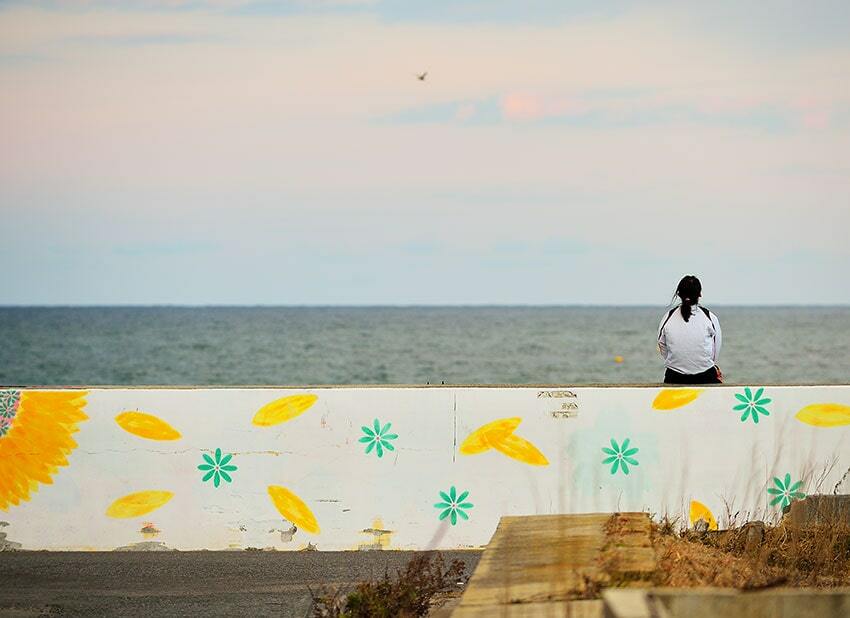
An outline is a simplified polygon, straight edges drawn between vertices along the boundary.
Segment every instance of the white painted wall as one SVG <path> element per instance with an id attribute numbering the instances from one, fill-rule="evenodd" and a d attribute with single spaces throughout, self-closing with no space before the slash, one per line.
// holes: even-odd
<path id="1" fill-rule="evenodd" d="M 303 548 L 309 541 L 321 550 L 355 549 L 376 539 L 362 530 L 377 527 L 392 531 L 382 539 L 388 549 L 459 548 L 486 545 L 502 515 L 628 510 L 643 510 L 687 519 L 690 500 L 702 501 L 724 525 L 726 505 L 741 517 L 776 518 L 781 506 L 770 506 L 774 477 L 803 482 L 797 491 L 819 494 L 848 489 L 843 477 L 850 467 L 850 423 L 824 427 L 804 423 L 794 415 L 810 404 L 841 404 L 826 414 L 830 423 L 849 423 L 850 386 L 766 387 L 762 397 L 771 399 L 757 425 L 733 409 L 745 388 L 724 386 L 704 389 L 692 403 L 666 412 L 653 409 L 658 387 L 573 388 L 569 387 L 366 387 L 285 389 L 90 389 L 76 438 L 78 445 L 53 475 L 53 484 L 38 483 L 29 500 L 0 511 L 8 539 L 31 549 L 112 549 L 151 540 L 180 550 L 274 547 L 280 550 Z M 549 465 L 531 466 L 494 450 L 464 456 L 458 448 L 472 431 L 499 418 L 522 417 L 515 434 L 533 444 L 548 459 Z M 289 528 L 269 498 L 267 486 L 281 485 L 299 496 L 315 516 L 322 531 L 314 535 L 300 530 L 286 543 L 278 532 Z M 309 393 L 319 396 L 315 404 L 298 417 L 268 428 L 251 423 L 259 408 L 280 397 Z M 130 410 L 141 410 L 171 424 L 183 437 L 172 441 L 152 441 L 127 432 L 114 420 L 117 414 Z M 139 517 L 112 518 L 105 511 L 118 497 L 144 490 L 170 491 L 174 497 L 160 508 Z M 197 467 L 218 448 L 233 455 L 232 482 L 215 487 Z M 468 520 L 438 521 L 440 493 L 453 486 L 468 493 Z M 366 454 L 362 426 L 371 426 L 375 418 L 392 424 L 394 452 Z M 629 474 L 611 474 L 603 448 L 626 439 L 639 450 Z M 0 450 L 9 470 L 24 420 L 20 414 L 0 439 Z M 539 397 L 540 392 L 570 390 L 576 397 Z M 146 522 L 161 532 L 153 538 L 140 532 Z M 26 448 L 40 449 L 37 439 Z"/>

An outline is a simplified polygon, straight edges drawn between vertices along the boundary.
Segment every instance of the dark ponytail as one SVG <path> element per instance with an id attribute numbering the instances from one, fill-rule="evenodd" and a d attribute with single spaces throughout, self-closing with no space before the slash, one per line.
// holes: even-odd
<path id="1" fill-rule="evenodd" d="M 681 279 L 677 287 L 675 295 L 681 299 L 681 305 L 680 310 L 683 318 L 687 323 L 692 314 L 692 306 L 697 303 L 701 295 L 701 284 L 698 278 L 692 275 L 687 275 Z"/>

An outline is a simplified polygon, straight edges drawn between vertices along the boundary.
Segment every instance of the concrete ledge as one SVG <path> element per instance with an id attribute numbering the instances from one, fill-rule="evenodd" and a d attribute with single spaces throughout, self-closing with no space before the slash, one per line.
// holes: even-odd
<path id="1" fill-rule="evenodd" d="M 773 589 L 751 592 L 723 589 L 660 589 L 639 590 L 610 589 L 603 592 L 604 616 L 608 618 L 714 618 L 718 616 L 744 616 L 748 618 L 795 618 L 803 616 L 810 618 L 845 618 L 850 615 L 850 588 L 827 590 L 805 589 Z"/>

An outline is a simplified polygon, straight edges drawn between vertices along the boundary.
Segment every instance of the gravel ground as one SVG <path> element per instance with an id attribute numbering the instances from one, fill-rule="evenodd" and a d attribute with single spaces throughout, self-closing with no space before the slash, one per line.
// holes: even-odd
<path id="1" fill-rule="evenodd" d="M 21 552 L 0 552 L 0 616 L 224 616 L 310 616 L 310 597 L 309 588 L 315 590 L 328 585 L 341 585 L 381 576 L 388 567 L 392 573 L 406 564 L 414 552 L 388 551 L 384 552 Z M 456 558 L 463 560 L 471 574 L 482 553 L 475 551 L 441 552 L 447 563 Z"/>

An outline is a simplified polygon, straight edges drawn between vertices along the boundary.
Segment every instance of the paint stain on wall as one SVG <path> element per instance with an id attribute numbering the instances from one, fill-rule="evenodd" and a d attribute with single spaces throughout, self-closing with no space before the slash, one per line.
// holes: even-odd
<path id="1" fill-rule="evenodd" d="M 665 389 L 661 390 L 652 403 L 652 408 L 661 411 L 667 411 L 683 407 L 691 403 L 697 399 L 702 391 L 701 389 L 694 389 L 676 388 L 674 389 Z"/>
<path id="2" fill-rule="evenodd" d="M 317 534 L 321 531 L 319 525 L 314 515 L 305 502 L 294 493 L 288 489 L 281 486 L 272 485 L 268 487 L 268 493 L 274 506 L 285 519 L 291 522 L 300 529 L 312 534 Z"/>
<path id="3" fill-rule="evenodd" d="M 114 548 L 114 551 L 152 552 L 159 551 L 174 551 L 163 542 L 159 541 L 144 541 L 133 544 Z"/>
<path id="4" fill-rule="evenodd" d="M 24 501 L 29 501 L 32 493 L 36 492 L 41 484 L 51 484 L 60 467 L 68 466 L 68 456 L 78 445 L 71 436 L 79 430 L 78 425 L 89 418 L 83 411 L 86 404 L 87 391 L 68 391 L 56 392 L 3 390 L 0 394 L 2 398 L 5 430 L 0 436 L 0 510 L 5 510 Z"/>
<path id="5" fill-rule="evenodd" d="M 137 411 L 126 411 L 116 415 L 115 420 L 120 427 L 129 433 L 145 439 L 161 441 L 167 441 L 176 440 L 181 438 L 181 433 L 165 421 L 151 414 Z"/>
<path id="6" fill-rule="evenodd" d="M 159 535 L 162 531 L 155 527 L 154 523 L 150 522 L 144 522 L 140 531 L 143 537 L 148 540 L 152 539 Z"/>
<path id="7" fill-rule="evenodd" d="M 482 453 L 492 449 L 497 451 L 508 457 L 529 465 L 544 466 L 549 464 L 548 460 L 538 448 L 529 441 L 514 434 L 514 432 L 522 421 L 520 417 L 511 417 L 497 420 L 480 427 L 469 435 L 459 447 L 460 453 L 464 455 L 473 455 Z"/>
<path id="8" fill-rule="evenodd" d="M 141 516 L 149 513 L 163 506 L 172 499 L 174 495 L 172 492 L 159 490 L 147 490 L 126 495 L 116 500 L 110 505 L 106 511 L 106 515 L 113 518 L 131 518 Z"/>
<path id="9" fill-rule="evenodd" d="M 269 530 L 269 534 L 279 533 L 281 542 L 286 543 L 292 542 L 294 536 L 298 529 L 293 523 L 289 528 L 284 530 L 274 529 Z"/>
<path id="10" fill-rule="evenodd" d="M 372 537 L 369 542 L 358 545 L 358 550 L 363 551 L 383 550 L 388 548 L 390 544 L 393 531 L 384 528 L 383 520 L 379 517 L 373 520 L 371 527 L 361 530 L 361 533 L 369 535 Z"/>
<path id="11" fill-rule="evenodd" d="M 22 544 L 7 539 L 7 533 L 3 531 L 0 531 L 0 551 L 16 551 L 22 549 Z M 8 522 L 0 521 L 0 528 L 6 527 L 9 525 Z"/>
<path id="12" fill-rule="evenodd" d="M 810 405 L 801 409 L 795 416 L 800 422 L 817 427 L 836 427 L 850 424 L 850 406 L 833 403 L 820 403 Z"/>
<path id="13" fill-rule="evenodd" d="M 717 522 L 711 511 L 702 503 L 693 499 L 690 503 L 689 520 L 692 527 L 699 521 L 702 520 L 706 522 L 709 530 L 717 530 L 718 526 Z"/>
<path id="14" fill-rule="evenodd" d="M 294 395 L 281 398 L 273 401 L 265 405 L 257 412 L 253 418 L 252 423 L 257 426 L 271 426 L 289 421 L 299 416 L 313 406 L 318 399 L 318 396 L 313 394 L 306 394 L 302 395 Z"/>

